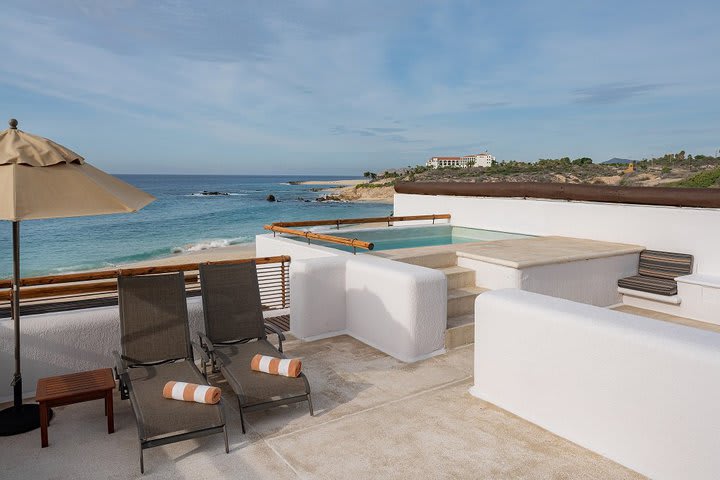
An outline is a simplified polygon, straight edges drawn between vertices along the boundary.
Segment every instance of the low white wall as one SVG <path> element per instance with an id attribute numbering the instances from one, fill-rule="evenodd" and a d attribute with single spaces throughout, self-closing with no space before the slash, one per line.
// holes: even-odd
<path id="1" fill-rule="evenodd" d="M 290 255 L 292 261 L 311 258 L 321 258 L 352 255 L 350 253 L 339 250 L 335 250 L 321 246 L 277 236 L 273 236 L 273 234 L 256 235 L 256 257 L 265 257 L 285 255 Z"/>
<path id="2" fill-rule="evenodd" d="M 290 312 L 292 333 L 297 337 L 303 339 L 310 339 L 335 335 L 343 333 L 347 330 L 346 313 L 346 257 L 334 257 L 297 260 L 292 256 L 290 272 Z"/>
<path id="3" fill-rule="evenodd" d="M 363 255 L 348 259 L 346 272 L 347 310 L 347 331 L 360 340 L 402 361 L 413 362 L 444 351 L 444 342 L 447 318 L 447 280 L 444 274 L 436 270 L 371 256 Z"/>
<path id="4" fill-rule="evenodd" d="M 638 253 L 593 259 L 529 267 L 520 269 L 462 257 L 458 257 L 458 265 L 476 271 L 476 285 L 493 290 L 507 288 L 516 288 L 598 306 L 611 306 L 621 302 L 621 296 L 617 290 L 617 279 L 637 274 Z"/>
<path id="5" fill-rule="evenodd" d="M 114 367 L 113 350 L 120 350 L 120 332 L 119 313 L 117 305 L 90 309 L 25 316 L 21 317 L 21 369 L 23 380 L 24 397 L 29 397 L 34 395 L 37 382 L 39 378 L 87 370 Z M 14 342 L 13 323 L 11 319 L 2 319 L 0 323 L 0 379 L 10 379 L 14 371 Z M 197 297 L 188 299 L 191 338 L 196 341 L 195 331 L 204 330 L 201 298 Z M 0 401 L 9 401 L 12 397 L 12 388 L 8 382 L 0 381 Z"/>
<path id="6" fill-rule="evenodd" d="M 476 300 L 474 385 L 471 393 L 553 432 L 652 478 L 716 479 L 720 474 L 720 458 L 717 441 L 720 424 L 720 334 L 518 290 L 503 290 L 485 293 Z"/>
<path id="7" fill-rule="evenodd" d="M 402 361 L 413 362 L 444 351 L 444 340 L 447 318 L 447 281 L 445 275 L 435 270 L 370 255 L 356 255 L 320 246 L 265 235 L 257 237 L 257 256 L 290 255 L 292 259 L 290 278 L 292 333 L 299 338 L 309 340 L 342 334 L 347 334 Z"/>
<path id="8" fill-rule="evenodd" d="M 398 216 L 424 214 L 429 212 L 450 213 L 452 225 L 534 235 L 556 235 L 641 245 L 646 248 L 694 254 L 697 271 L 703 273 L 720 273 L 720 249 L 716 248 L 716 239 L 720 237 L 720 209 L 683 208 L 654 206 L 510 198 L 469 197 L 396 194 L 394 201 L 394 213 Z"/>

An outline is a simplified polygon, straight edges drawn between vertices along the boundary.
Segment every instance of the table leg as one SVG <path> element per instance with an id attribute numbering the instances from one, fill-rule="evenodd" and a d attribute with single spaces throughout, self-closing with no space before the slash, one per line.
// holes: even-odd
<path id="1" fill-rule="evenodd" d="M 41 438 L 41 447 L 43 448 L 48 447 L 48 407 L 46 402 L 41 402 L 39 406 L 40 414 Z"/>
<path id="2" fill-rule="evenodd" d="M 109 434 L 114 433 L 114 425 L 113 402 L 113 391 L 109 389 L 106 393 L 105 401 L 107 418 L 108 432 Z"/>

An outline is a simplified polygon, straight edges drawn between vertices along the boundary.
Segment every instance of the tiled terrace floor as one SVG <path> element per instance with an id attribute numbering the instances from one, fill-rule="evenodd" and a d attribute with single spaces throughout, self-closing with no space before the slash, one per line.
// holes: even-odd
<path id="1" fill-rule="evenodd" d="M 472 345 L 414 364 L 404 364 L 349 337 L 343 336 L 309 343 L 290 342 L 286 349 L 290 355 L 301 356 L 312 385 L 316 416 L 310 418 L 305 404 L 248 414 L 249 434 L 241 434 L 237 406 L 229 391 L 224 391 L 231 452 L 226 456 L 220 434 L 145 451 L 146 474 L 141 478 L 266 479 L 324 478 L 341 479 L 420 478 L 467 478 L 612 479 L 641 478 L 638 474 L 476 398 L 467 393 L 472 381 Z M 0 437 L 0 478 L 47 479 L 122 479 L 139 477 L 137 437 L 130 405 L 116 397 L 116 434 L 106 435 L 102 401 L 57 408 L 50 429 L 50 448 L 40 449 L 39 430 L 15 437 Z"/>

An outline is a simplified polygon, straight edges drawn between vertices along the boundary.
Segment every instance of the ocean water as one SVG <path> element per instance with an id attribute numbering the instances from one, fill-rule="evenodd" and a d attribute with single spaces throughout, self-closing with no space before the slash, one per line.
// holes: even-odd
<path id="1" fill-rule="evenodd" d="M 313 201 L 322 194 L 311 190 L 323 187 L 319 185 L 292 185 L 287 182 L 302 180 L 335 180 L 349 177 L 265 176 L 184 176 L 162 175 L 118 175 L 125 181 L 156 196 L 157 200 L 137 213 L 75 218 L 25 221 L 21 223 L 21 269 L 24 276 L 51 274 L 114 266 L 120 264 L 164 257 L 179 253 L 253 242 L 256 234 L 266 233 L 262 226 L 275 221 L 376 216 L 388 216 L 393 205 L 369 203 L 334 203 Z M 10 278 L 12 270 L 11 222 L 0 222 L 0 278 Z M 230 193 L 226 196 L 200 196 L 201 191 L 218 191 Z M 272 193 L 280 202 L 267 202 L 266 197 Z"/>

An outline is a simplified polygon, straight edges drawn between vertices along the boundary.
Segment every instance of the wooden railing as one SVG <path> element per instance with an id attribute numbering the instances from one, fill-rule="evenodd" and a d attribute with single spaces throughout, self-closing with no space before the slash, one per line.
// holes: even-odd
<path id="1" fill-rule="evenodd" d="M 21 313 L 25 314 L 78 309 L 117 303 L 117 277 L 121 275 L 142 275 L 163 273 L 184 272 L 187 292 L 189 296 L 197 296 L 200 290 L 199 277 L 199 264 L 195 263 L 119 269 L 36 277 L 27 277 L 20 280 Z M 285 256 L 256 258 L 257 269 L 263 307 L 268 310 L 289 308 L 289 275 L 290 257 Z M 12 297 L 12 282 L 8 280 L 0 280 L 0 318 L 9 316 Z M 219 264 L 235 264 L 248 262 L 253 259 L 241 259 L 210 262 L 206 263 Z"/>
<path id="2" fill-rule="evenodd" d="M 278 233 L 283 233 L 303 237 L 309 240 L 313 239 L 336 244 L 352 247 L 354 252 L 357 248 L 369 250 L 374 249 L 374 243 L 332 235 L 294 229 L 288 227 L 335 226 L 339 230 L 341 225 L 347 225 L 377 223 L 387 223 L 389 227 L 396 222 L 423 220 L 432 220 L 433 224 L 440 219 L 451 219 L 451 214 L 431 214 L 429 215 L 401 216 L 356 218 L 328 220 L 318 220 L 287 222 L 275 222 L 269 225 L 264 226 L 265 229 Z"/>

